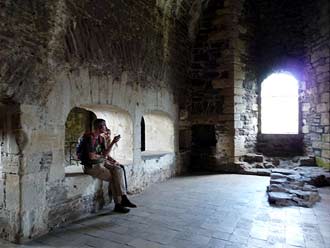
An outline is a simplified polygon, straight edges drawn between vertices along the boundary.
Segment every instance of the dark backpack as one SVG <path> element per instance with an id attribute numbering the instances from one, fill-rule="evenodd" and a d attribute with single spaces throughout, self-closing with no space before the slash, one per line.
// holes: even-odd
<path id="1" fill-rule="evenodd" d="M 86 133 L 79 137 L 78 142 L 76 148 L 76 153 L 78 160 L 82 161 L 81 162 L 84 166 L 89 159 L 88 143 L 88 139 L 91 139 L 91 135 L 87 133 Z"/>

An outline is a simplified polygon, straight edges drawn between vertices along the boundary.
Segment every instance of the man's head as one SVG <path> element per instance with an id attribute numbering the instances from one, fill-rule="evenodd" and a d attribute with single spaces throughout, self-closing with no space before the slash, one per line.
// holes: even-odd
<path id="1" fill-rule="evenodd" d="M 93 126 L 94 130 L 102 132 L 105 132 L 107 129 L 106 125 L 106 121 L 103 119 L 95 119 L 93 122 Z"/>

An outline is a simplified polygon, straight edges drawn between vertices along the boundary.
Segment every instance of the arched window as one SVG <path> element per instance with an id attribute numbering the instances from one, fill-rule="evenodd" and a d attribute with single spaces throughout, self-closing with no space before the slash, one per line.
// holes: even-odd
<path id="1" fill-rule="evenodd" d="M 298 111 L 299 108 L 298 103 L 298 82 L 291 74 L 287 73 L 274 73 L 268 77 L 262 82 L 261 89 L 261 132 L 264 134 L 298 134 L 299 121 L 298 120 L 299 116 Z"/>
<path id="2" fill-rule="evenodd" d="M 145 122 L 143 116 L 141 119 L 141 151 L 145 151 Z"/>
<path id="3" fill-rule="evenodd" d="M 96 119 L 96 115 L 91 111 L 78 107 L 74 107 L 68 115 L 65 125 L 65 156 L 66 166 L 75 165 L 79 165 L 79 162 L 76 157 L 76 147 L 79 137 L 86 132 L 92 131 L 92 122 Z"/>

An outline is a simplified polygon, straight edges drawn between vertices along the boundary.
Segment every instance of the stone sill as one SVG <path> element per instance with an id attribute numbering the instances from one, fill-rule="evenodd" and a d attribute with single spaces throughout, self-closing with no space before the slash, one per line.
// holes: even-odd
<path id="1" fill-rule="evenodd" d="M 158 159 L 168 154 L 173 154 L 173 152 L 167 151 L 143 151 L 142 153 L 141 151 L 141 156 L 142 160 L 145 160 Z"/>
<path id="2" fill-rule="evenodd" d="M 263 133 L 259 133 L 258 136 L 265 138 L 272 138 L 277 137 L 275 138 L 280 137 L 282 138 L 291 137 L 289 138 L 294 137 L 303 137 L 303 135 L 299 133 L 297 134 L 292 133 L 282 134 L 277 134 Z"/>
<path id="3" fill-rule="evenodd" d="M 66 177 L 81 176 L 85 175 L 87 176 L 89 175 L 84 174 L 83 170 L 83 166 L 80 164 L 76 166 L 76 165 L 67 166 L 63 169 L 65 169 L 65 175 Z"/>
<path id="4" fill-rule="evenodd" d="M 83 176 L 88 176 L 90 175 L 86 175 L 83 170 L 83 165 L 79 164 L 80 165 L 75 165 L 67 166 L 63 169 L 65 169 L 65 175 L 66 177 Z M 128 160 L 118 159 L 117 161 L 121 164 L 125 166 L 129 166 L 133 164 L 133 162 L 132 160 Z"/>

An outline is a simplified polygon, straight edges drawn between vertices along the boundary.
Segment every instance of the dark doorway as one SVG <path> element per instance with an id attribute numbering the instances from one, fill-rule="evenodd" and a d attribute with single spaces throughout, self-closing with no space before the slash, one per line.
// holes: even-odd
<path id="1" fill-rule="evenodd" d="M 192 125 L 192 145 L 191 168 L 192 171 L 207 171 L 211 167 L 214 162 L 214 157 L 216 145 L 217 141 L 216 140 L 215 130 L 214 125 Z"/>

